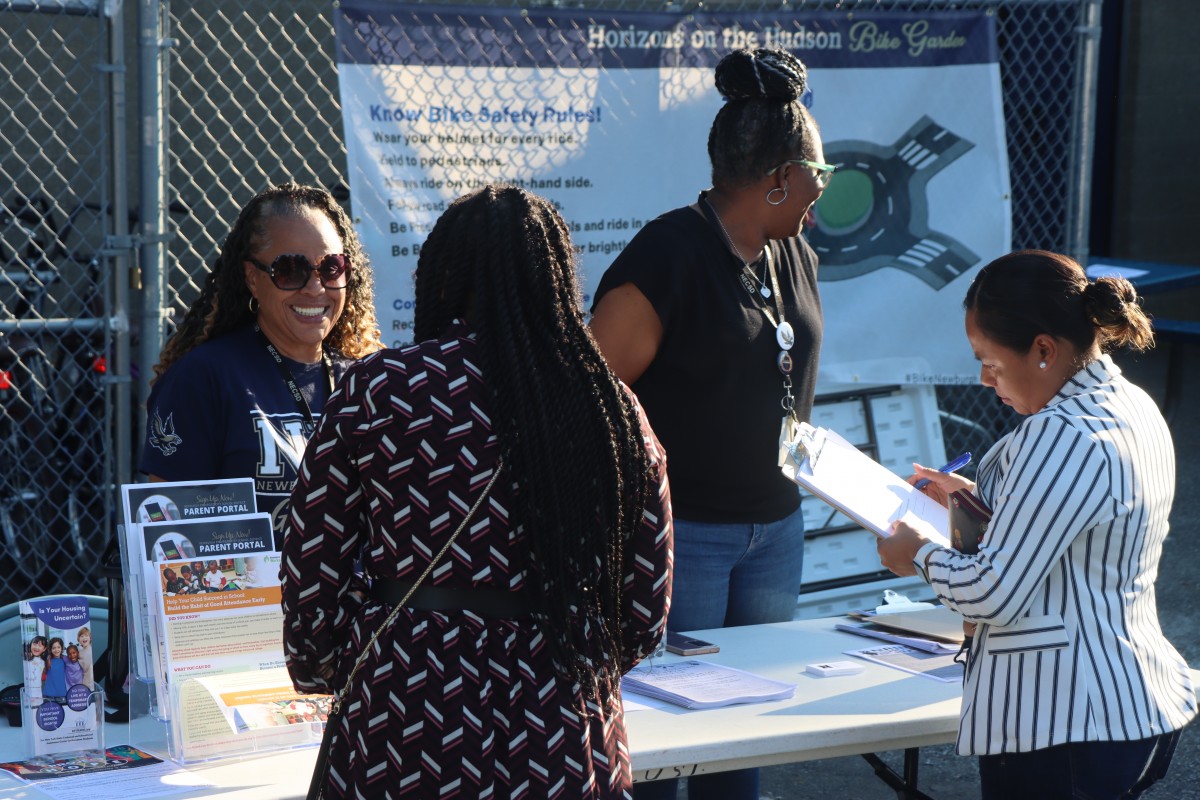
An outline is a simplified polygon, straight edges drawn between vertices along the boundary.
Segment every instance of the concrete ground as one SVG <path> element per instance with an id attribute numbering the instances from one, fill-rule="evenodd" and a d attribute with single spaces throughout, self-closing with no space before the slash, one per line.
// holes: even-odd
<path id="1" fill-rule="evenodd" d="M 1171 520 L 1171 533 L 1166 542 L 1157 585 L 1160 618 L 1166 635 L 1194 668 L 1200 668 L 1200 462 L 1200 346 L 1184 346 L 1182 399 L 1171 423 L 1177 458 L 1177 492 Z M 833 800 L 894 800 L 897 795 L 875 776 L 871 767 L 859 756 L 766 768 L 762 772 L 762 799 L 767 800 L 798 800 L 818 797 Z M 936 800 L 976 800 L 980 797 L 975 759 L 957 756 L 950 745 L 921 749 L 919 789 Z M 1164 800 L 1200 800 L 1200 724 L 1194 724 L 1184 733 L 1168 777 L 1144 796 Z M 1119 355 L 1115 358 L 1127 376 L 1162 402 L 1168 355 L 1165 346 L 1142 356 Z M 902 752 L 880 754 L 895 770 L 900 771 Z"/>

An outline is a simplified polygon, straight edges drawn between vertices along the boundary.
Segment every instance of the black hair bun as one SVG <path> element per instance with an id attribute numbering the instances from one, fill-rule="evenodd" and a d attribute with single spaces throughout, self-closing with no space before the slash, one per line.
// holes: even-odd
<path id="1" fill-rule="evenodd" d="M 728 101 L 744 99 L 765 99 L 787 103 L 795 101 L 803 95 L 807 87 L 807 71 L 803 63 L 789 52 L 782 50 L 761 48 L 752 51 L 743 49 L 731 52 L 720 61 L 715 70 L 715 84 L 722 97 Z"/>

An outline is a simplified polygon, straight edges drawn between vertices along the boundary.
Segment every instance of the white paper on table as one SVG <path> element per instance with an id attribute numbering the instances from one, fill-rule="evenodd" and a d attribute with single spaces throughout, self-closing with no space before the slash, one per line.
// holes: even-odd
<path id="1" fill-rule="evenodd" d="M 793 448 L 781 467 L 785 476 L 846 514 L 868 530 L 881 537 L 891 536 L 891 524 L 900 519 L 916 528 L 927 538 L 949 549 L 949 514 L 947 508 L 913 488 L 908 482 L 871 458 L 833 431 L 801 423 L 800 436 L 821 441 L 815 461 L 801 448 Z"/>
<path id="2" fill-rule="evenodd" d="M 898 644 L 933 653 L 956 655 L 961 645 L 952 643 L 906 635 L 875 626 L 869 621 L 845 621 L 835 623 L 835 629 L 843 631 L 864 637 L 886 641 L 894 644 Z"/>
<path id="3" fill-rule="evenodd" d="M 962 682 L 963 678 L 963 664 L 954 660 L 955 656 L 949 653 L 935 654 L 896 644 L 855 650 L 847 650 L 843 653 L 941 682 L 948 683 Z"/>
<path id="4" fill-rule="evenodd" d="M 191 793 L 199 789 L 218 789 L 216 785 L 165 759 L 162 763 L 147 765 L 131 770 L 100 772 L 39 781 L 35 784 L 38 790 L 54 800 L 95 800 L 95 798 L 118 797 L 122 800 L 137 800 L 166 797 L 176 794 Z"/>
<path id="5" fill-rule="evenodd" d="M 646 672 L 631 672 L 626 674 L 622 682 L 623 690 L 663 700 L 689 708 L 710 708 L 728 705 L 783 699 L 794 696 L 795 684 L 786 683 L 712 662 L 691 659 L 684 661 L 674 661 L 655 666 Z"/>

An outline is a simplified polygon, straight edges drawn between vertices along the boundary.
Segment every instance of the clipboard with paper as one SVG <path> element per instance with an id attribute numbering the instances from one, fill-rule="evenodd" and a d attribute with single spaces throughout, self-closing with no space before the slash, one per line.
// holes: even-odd
<path id="1" fill-rule="evenodd" d="M 942 546 L 950 547 L 948 509 L 915 489 L 907 482 L 865 454 L 834 431 L 798 421 L 784 430 L 780 445 L 780 467 L 785 475 L 800 486 L 840 510 L 864 528 L 881 537 L 889 537 L 893 521 L 902 520 L 918 528 L 926 537 Z"/>

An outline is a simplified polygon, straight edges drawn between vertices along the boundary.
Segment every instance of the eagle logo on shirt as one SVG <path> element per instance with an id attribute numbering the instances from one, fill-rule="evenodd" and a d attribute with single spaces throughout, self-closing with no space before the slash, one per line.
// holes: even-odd
<path id="1" fill-rule="evenodd" d="M 151 446 L 155 447 L 165 456 L 169 456 L 176 452 L 177 448 L 182 442 L 182 438 L 176 434 L 173 419 L 173 414 L 169 414 L 165 422 L 161 418 L 158 409 L 155 409 L 150 420 L 151 431 L 148 439 Z"/>

